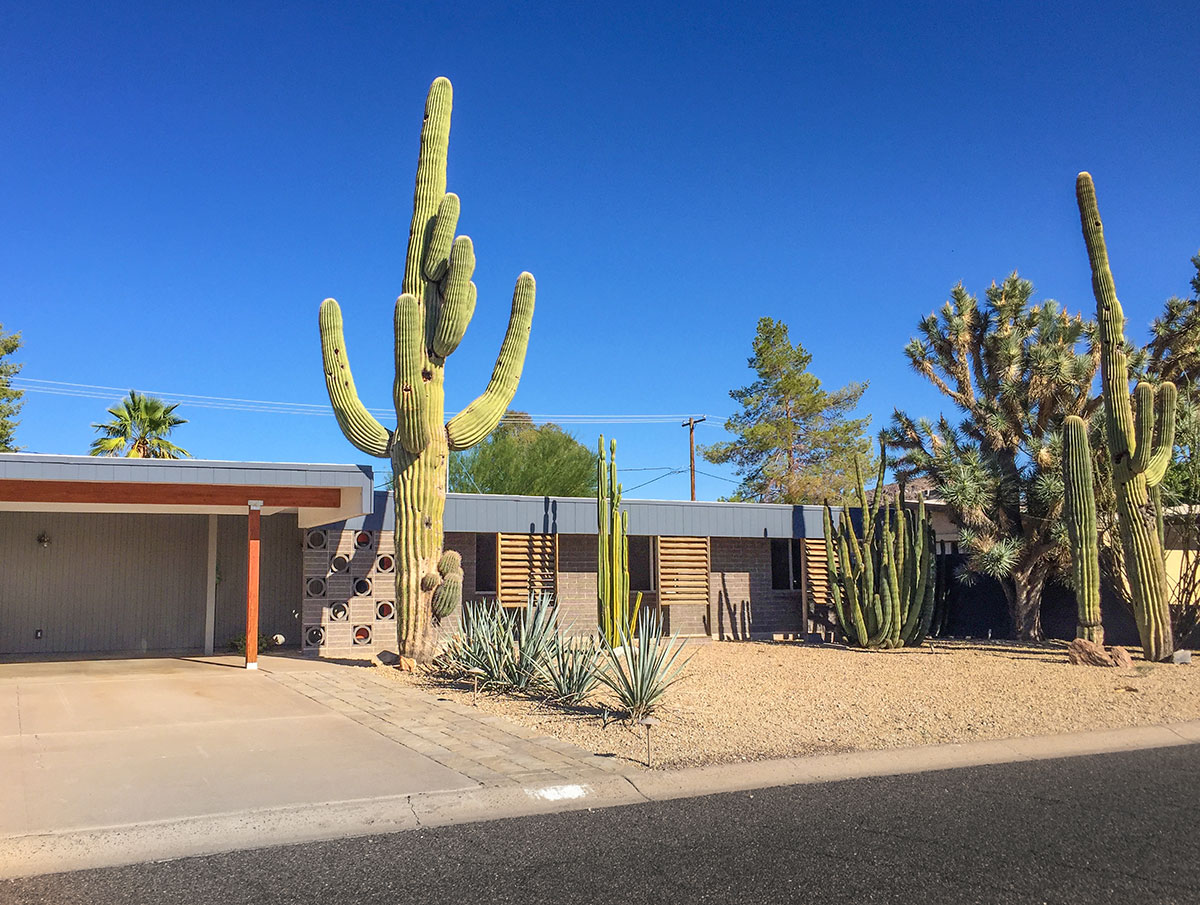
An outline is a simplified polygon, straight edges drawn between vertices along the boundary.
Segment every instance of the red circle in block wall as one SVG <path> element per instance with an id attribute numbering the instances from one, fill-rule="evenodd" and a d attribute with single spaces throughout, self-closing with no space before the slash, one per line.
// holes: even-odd
<path id="1" fill-rule="evenodd" d="M 366 531 L 358 531 L 355 536 L 355 546 L 359 549 L 367 549 L 371 547 L 373 543 L 373 538 L 371 533 Z"/>
<path id="2" fill-rule="evenodd" d="M 390 620 L 395 618 L 395 611 L 394 604 L 390 601 L 383 601 L 377 604 L 376 613 L 376 618 L 382 620 Z"/>
<path id="3" fill-rule="evenodd" d="M 378 572 L 389 573 L 393 571 L 395 565 L 394 558 L 388 554 L 381 554 L 376 561 L 376 568 Z"/>
<path id="4" fill-rule="evenodd" d="M 371 643 L 372 637 L 372 630 L 370 626 L 364 625 L 355 626 L 353 637 L 353 641 L 355 645 L 365 645 Z"/>

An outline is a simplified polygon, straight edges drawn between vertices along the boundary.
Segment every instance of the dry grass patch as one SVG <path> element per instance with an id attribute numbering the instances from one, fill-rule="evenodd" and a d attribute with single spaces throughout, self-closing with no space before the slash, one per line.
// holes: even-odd
<path id="1" fill-rule="evenodd" d="M 938 641 L 915 650 L 863 651 L 830 646 L 808 647 L 798 643 L 712 643 L 695 645 L 683 679 L 668 692 L 654 731 L 654 767 L 676 767 L 811 754 L 1023 736 L 1200 719 L 1200 667 L 1136 663 L 1132 671 L 1068 665 L 1065 643 L 1031 644 Z M 641 763 L 645 756 L 643 729 L 612 718 L 605 728 L 604 695 L 583 707 L 558 707 L 529 698 L 480 693 L 478 708 L 601 754 Z M 391 677 L 470 705 L 471 689 L 428 676 L 402 675 L 388 668 Z"/>

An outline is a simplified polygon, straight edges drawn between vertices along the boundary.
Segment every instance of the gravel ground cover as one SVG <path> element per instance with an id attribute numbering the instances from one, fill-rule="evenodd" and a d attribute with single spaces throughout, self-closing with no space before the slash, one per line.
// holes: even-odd
<path id="1" fill-rule="evenodd" d="M 1067 663 L 1065 642 L 1029 645 L 1015 643 L 938 641 L 914 650 L 868 651 L 793 643 L 728 642 L 695 644 L 683 678 L 669 691 L 653 731 L 654 768 L 668 768 L 792 756 L 1044 734 L 1200 719 L 1200 666 L 1151 664 L 1136 659 L 1133 670 L 1073 666 Z M 605 713 L 603 690 L 588 706 L 567 708 L 529 698 L 480 692 L 478 708 L 601 754 L 642 764 L 645 758 L 645 731 Z M 470 686 L 379 667 L 389 678 L 470 705 Z"/>

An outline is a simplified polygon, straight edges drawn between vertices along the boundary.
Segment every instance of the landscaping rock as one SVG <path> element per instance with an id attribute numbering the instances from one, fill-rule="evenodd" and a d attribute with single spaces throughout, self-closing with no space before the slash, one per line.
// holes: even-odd
<path id="1" fill-rule="evenodd" d="M 1134 665 L 1132 658 L 1126 649 L 1120 646 L 1113 646 L 1109 652 L 1117 668 L 1126 669 L 1132 669 Z"/>
<path id="2" fill-rule="evenodd" d="M 381 664 L 387 666 L 393 666 L 399 663 L 400 659 L 398 653 L 385 650 L 379 652 L 375 655 L 375 659 Z"/>
<path id="3" fill-rule="evenodd" d="M 1096 643 L 1086 639 L 1076 638 L 1068 645 L 1068 659 L 1071 664 L 1104 667 L 1114 667 L 1118 664 L 1102 645 Z"/>
<path id="4" fill-rule="evenodd" d="M 1177 650 L 1172 654 L 1171 663 L 1179 665 L 1188 665 L 1191 661 L 1191 650 Z"/>

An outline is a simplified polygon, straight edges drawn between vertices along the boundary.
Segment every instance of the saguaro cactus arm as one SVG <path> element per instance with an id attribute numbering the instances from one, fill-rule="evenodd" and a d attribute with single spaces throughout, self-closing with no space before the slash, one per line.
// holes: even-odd
<path id="1" fill-rule="evenodd" d="M 1148 486 L 1152 488 L 1160 484 L 1173 458 L 1176 417 L 1177 388 L 1172 382 L 1165 382 L 1149 397 L 1152 401 L 1149 407 L 1152 413 L 1149 424 L 1143 428 L 1139 410 L 1139 425 L 1138 448 L 1140 453 L 1143 442 L 1150 451 L 1144 470 Z M 1149 385 L 1142 383 L 1137 388 L 1140 394 L 1143 386 Z M 1138 396 L 1138 405 L 1142 406 L 1142 395 Z M 1154 436 L 1154 427 L 1157 422 L 1157 437 Z"/>
<path id="2" fill-rule="evenodd" d="M 344 435 L 361 451 L 374 457 L 385 458 L 390 456 L 392 434 L 373 416 L 369 413 L 358 397 L 345 345 L 342 316 L 339 305 L 332 299 L 326 299 L 319 308 L 319 326 L 322 346 L 323 366 L 328 394 L 338 423 Z"/>
<path id="3" fill-rule="evenodd" d="M 527 348 L 535 300 L 535 281 L 530 273 L 520 274 L 515 287 L 509 323 L 491 378 L 484 392 L 461 412 L 449 421 L 446 427 L 450 450 L 460 450 L 470 448 L 479 442 L 496 427 L 513 398 L 521 375 Z"/>

